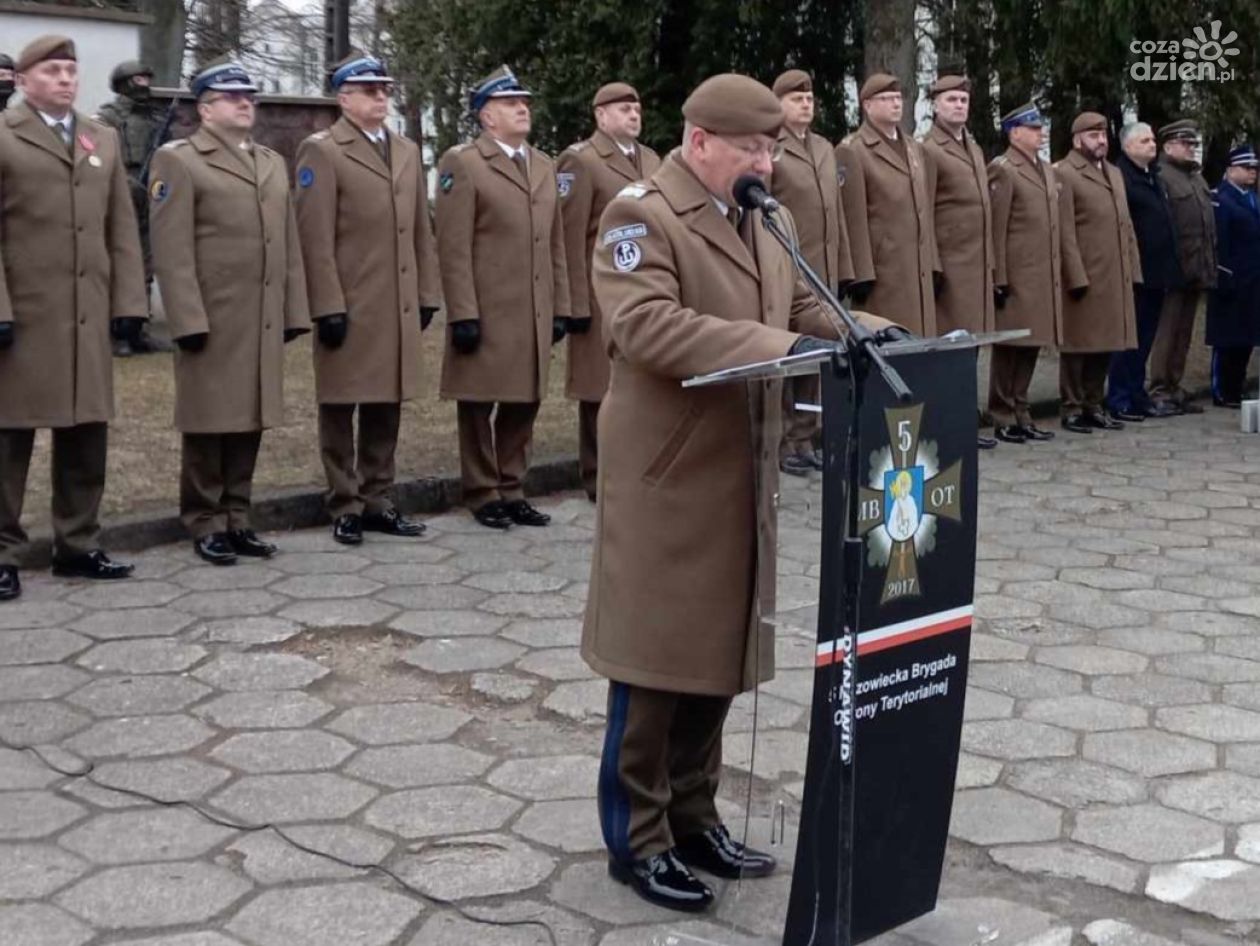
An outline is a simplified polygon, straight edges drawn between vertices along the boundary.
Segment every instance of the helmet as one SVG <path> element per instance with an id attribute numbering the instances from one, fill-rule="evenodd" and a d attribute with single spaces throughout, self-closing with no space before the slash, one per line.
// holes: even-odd
<path id="1" fill-rule="evenodd" d="M 6 69 L 13 70 L 15 66 L 14 60 L 8 54 L 0 53 L 0 69 Z"/>
<path id="2" fill-rule="evenodd" d="M 129 80 L 136 76 L 146 76 L 152 79 L 154 75 L 153 69 L 137 61 L 125 61 L 116 66 L 112 72 L 110 79 L 111 89 L 116 93 L 124 93 L 125 89 L 129 84 Z"/>

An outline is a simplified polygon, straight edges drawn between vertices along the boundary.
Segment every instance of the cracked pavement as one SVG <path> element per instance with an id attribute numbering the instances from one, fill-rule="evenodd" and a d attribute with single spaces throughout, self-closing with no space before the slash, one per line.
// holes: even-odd
<path id="1" fill-rule="evenodd" d="M 524 946 L 552 941 L 539 925 L 481 927 L 443 902 L 478 917 L 544 924 L 560 946 L 675 944 L 765 944 L 778 941 L 790 875 L 722 887 L 718 910 L 706 919 L 677 918 L 641 902 L 606 876 L 594 800 L 606 689 L 577 655 L 595 514 L 581 496 L 543 498 L 552 526 L 492 534 L 460 510 L 432 518 L 423 540 L 369 536 L 356 550 L 336 546 L 326 529 L 268 536 L 283 549 L 274 560 L 212 569 L 182 543 L 138 555 L 136 581 L 77 584 L 26 571 L 24 598 L 0 607 L 0 736 L 9 743 L 37 744 L 52 763 L 72 770 L 91 764 L 100 783 L 198 805 L 228 823 L 277 823 L 295 842 L 357 864 L 383 863 L 430 901 L 380 875 L 306 853 L 271 832 L 226 828 L 179 806 L 159 806 L 51 771 L 30 754 L 0 749 L 0 941 L 9 946 L 444 946 L 479 942 Z M 1260 939 L 1260 438 L 1237 433 L 1237 413 L 1212 413 L 982 454 L 975 633 L 950 851 L 939 912 L 882 938 L 890 946 L 991 943 L 1216 946 Z M 779 635 L 779 677 L 760 692 L 750 839 L 764 846 L 776 802 L 786 802 L 789 846 L 802 787 L 814 647 L 812 628 Z M 819 576 L 817 483 L 785 478 L 781 513 L 780 606 L 805 607 L 816 599 Z M 739 832 L 750 780 L 752 699 L 737 700 L 726 730 L 722 810 Z M 773 849 L 790 866 L 791 846 Z"/>

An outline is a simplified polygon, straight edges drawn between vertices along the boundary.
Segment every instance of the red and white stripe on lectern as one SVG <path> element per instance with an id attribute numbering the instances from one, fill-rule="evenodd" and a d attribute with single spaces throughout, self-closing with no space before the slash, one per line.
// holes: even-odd
<path id="1" fill-rule="evenodd" d="M 858 651 L 859 656 L 878 652 L 960 629 L 971 625 L 974 608 L 970 605 L 946 610 L 862 632 L 859 636 Z M 817 644 L 816 666 L 825 666 L 843 659 L 844 653 L 841 638 Z"/>

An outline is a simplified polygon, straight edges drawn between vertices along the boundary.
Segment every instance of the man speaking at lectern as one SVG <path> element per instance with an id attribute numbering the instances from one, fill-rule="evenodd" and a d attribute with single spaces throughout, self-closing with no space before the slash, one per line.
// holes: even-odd
<path id="1" fill-rule="evenodd" d="M 736 207 L 733 186 L 743 174 L 768 179 L 783 117 L 771 90 L 747 76 L 727 74 L 706 79 L 685 101 L 683 142 L 648 180 L 624 187 L 603 214 L 595 247 L 593 286 L 605 318 L 604 340 L 611 358 L 611 381 L 599 418 L 597 534 L 582 645 L 583 658 L 610 681 L 607 728 L 599 781 L 599 810 L 612 875 L 650 901 L 676 910 L 705 910 L 713 891 L 690 871 L 693 867 L 721 877 L 764 876 L 775 868 L 773 857 L 745 848 L 723 827 L 715 806 L 723 724 L 732 696 L 772 677 L 776 531 L 774 505 L 781 412 L 779 383 L 686 388 L 680 382 L 692 376 L 830 345 L 834 324 L 799 279 L 789 255 L 761 225 L 761 213 Z M 906 334 L 883 320 L 863 315 L 863 322 L 896 338 Z M 793 233 L 790 215 L 780 211 L 782 227 Z"/>

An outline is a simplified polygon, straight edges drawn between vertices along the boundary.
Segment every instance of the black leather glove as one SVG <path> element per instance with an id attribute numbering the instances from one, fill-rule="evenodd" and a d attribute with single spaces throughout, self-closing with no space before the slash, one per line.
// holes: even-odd
<path id="1" fill-rule="evenodd" d="M 294 327 L 296 328 L 285 328 L 283 331 L 283 338 L 285 345 L 309 331 L 307 329 Z"/>
<path id="2" fill-rule="evenodd" d="M 1089 287 L 1087 286 L 1080 286 L 1068 289 L 1068 293 L 1071 299 L 1075 301 L 1079 301 L 1083 299 L 1088 292 Z"/>
<path id="3" fill-rule="evenodd" d="M 111 319 L 110 326 L 110 334 L 113 339 L 119 341 L 130 341 L 138 337 L 142 330 L 146 320 L 141 317 L 120 317 Z"/>
<path id="4" fill-rule="evenodd" d="M 480 320 L 467 320 L 450 323 L 451 345 L 458 354 L 471 354 L 477 350 L 481 341 Z"/>
<path id="5" fill-rule="evenodd" d="M 14 322 L 2 322 L 0 325 L 0 350 L 4 350 L 12 347 L 15 335 L 14 326 Z"/>
<path id="6" fill-rule="evenodd" d="M 571 317 L 568 321 L 568 333 L 571 335 L 580 335 L 587 334 L 591 327 L 593 321 L 592 317 Z"/>
<path id="7" fill-rule="evenodd" d="M 836 351 L 839 347 L 839 342 L 808 335 L 802 335 L 796 340 L 788 351 L 788 355 L 795 355 L 817 351 Z"/>
<path id="8" fill-rule="evenodd" d="M 1010 294 L 1009 286 L 1003 285 L 995 285 L 993 289 L 994 302 L 997 309 L 1003 309 Z"/>
<path id="9" fill-rule="evenodd" d="M 945 283 L 945 276 L 943 272 L 933 271 L 932 276 L 934 298 L 938 298 L 943 290 Z"/>
<path id="10" fill-rule="evenodd" d="M 873 290 L 875 285 L 875 280 L 865 280 L 850 284 L 848 288 L 848 293 L 851 300 L 858 305 L 865 303 Z"/>
<path id="11" fill-rule="evenodd" d="M 320 343 L 331 349 L 337 349 L 344 343 L 348 330 L 348 319 L 345 313 L 324 316 L 316 319 L 317 332 Z"/>
<path id="12" fill-rule="evenodd" d="M 552 344 L 555 345 L 564 338 L 568 331 L 569 319 L 567 316 L 560 316 L 558 315 L 553 317 L 552 340 Z"/>
<path id="13" fill-rule="evenodd" d="M 432 322 L 438 310 L 438 307 L 431 307 L 421 306 L 419 311 L 420 325 L 422 332 L 426 330 Z"/>
<path id="14" fill-rule="evenodd" d="M 897 325 L 890 325 L 879 329 L 873 333 L 875 340 L 881 344 L 914 339 L 916 336 L 911 332 Z"/>
<path id="15" fill-rule="evenodd" d="M 188 353 L 196 353 L 200 352 L 205 348 L 208 338 L 208 333 L 203 332 L 175 338 L 175 342 L 181 351 Z"/>

